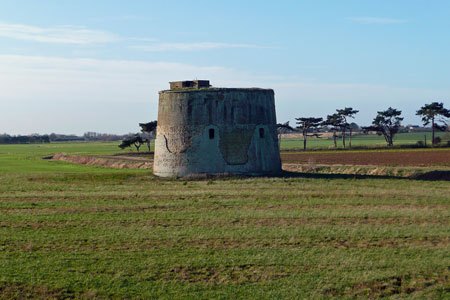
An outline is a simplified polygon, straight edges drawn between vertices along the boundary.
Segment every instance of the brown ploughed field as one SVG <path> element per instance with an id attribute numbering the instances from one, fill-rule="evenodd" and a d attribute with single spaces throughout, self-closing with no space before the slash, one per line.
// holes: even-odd
<path id="1" fill-rule="evenodd" d="M 334 165 L 366 165 L 389 166 L 450 166 L 450 150 L 429 150 L 423 151 L 400 150 L 396 151 L 364 151 L 358 152 L 354 151 L 344 152 L 338 152 L 316 153 L 312 152 L 300 153 L 291 153 L 287 152 L 281 153 L 281 158 L 283 163 L 313 164 Z"/>

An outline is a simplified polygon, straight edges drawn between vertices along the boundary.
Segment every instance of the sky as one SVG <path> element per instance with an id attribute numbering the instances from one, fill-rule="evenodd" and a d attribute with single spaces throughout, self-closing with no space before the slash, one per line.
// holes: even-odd
<path id="1" fill-rule="evenodd" d="M 138 123 L 157 119 L 158 91 L 170 88 L 168 81 L 206 79 L 215 87 L 257 87 L 274 89 L 278 122 L 295 122 L 296 117 L 325 117 L 339 108 L 352 107 L 360 111 L 354 121 L 360 125 L 369 125 L 378 111 L 392 107 L 402 110 L 405 124 L 420 124 L 420 118 L 414 114 L 422 105 L 436 101 L 443 102 L 447 109 L 450 104 L 450 1 L 381 0 L 363 1 L 332 0 L 288 1 L 234 1 L 189 1 L 39 0 L 0 0 L 0 133 L 16 134 L 47 133 L 83 134 L 88 131 L 121 134 L 139 131 Z"/>

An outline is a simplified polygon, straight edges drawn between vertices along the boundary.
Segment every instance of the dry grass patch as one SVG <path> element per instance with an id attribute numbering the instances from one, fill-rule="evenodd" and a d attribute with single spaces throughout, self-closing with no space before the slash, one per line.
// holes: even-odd
<path id="1" fill-rule="evenodd" d="M 82 293 L 78 293 L 71 291 L 62 289 L 52 288 L 45 286 L 31 286 L 15 283 L 0 282 L 0 299 L 9 300 L 26 300 L 30 299 L 49 300 L 60 300 L 83 299 L 89 299 L 93 300 L 108 299 L 105 297 L 101 297 L 93 291 L 87 291 Z"/>
<path id="2" fill-rule="evenodd" d="M 440 289 L 444 292 L 450 292 L 450 266 L 447 269 L 435 271 L 431 271 L 427 273 L 414 273 L 398 276 L 392 276 L 385 278 L 367 282 L 359 282 L 348 288 L 342 289 L 341 290 L 331 289 L 324 291 L 324 294 L 328 294 L 337 297 L 365 298 L 372 299 L 376 299 L 388 297 L 396 295 L 408 295 L 411 297 L 428 289 Z M 437 295 L 429 296 L 433 298 L 438 297 Z M 425 296 L 424 299 L 429 298 Z"/>
<path id="3" fill-rule="evenodd" d="M 311 269 L 311 267 L 305 266 L 293 267 L 295 266 L 259 266 L 251 264 L 246 265 L 226 266 L 198 266 L 174 267 L 160 275 L 162 279 L 190 283 L 198 283 L 207 285 L 230 284 L 245 284 L 275 280 L 294 275 Z"/>

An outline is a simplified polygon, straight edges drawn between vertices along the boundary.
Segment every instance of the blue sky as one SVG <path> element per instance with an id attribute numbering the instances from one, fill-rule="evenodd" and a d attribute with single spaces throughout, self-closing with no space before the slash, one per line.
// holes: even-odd
<path id="1" fill-rule="evenodd" d="M 158 91 L 168 88 L 168 81 L 192 79 L 210 79 L 213 86 L 230 87 L 261 87 L 275 89 L 278 122 L 284 122 L 302 116 L 324 116 L 349 105 L 360 111 L 355 120 L 359 125 L 368 125 L 378 110 L 383 110 L 391 106 L 402 110 L 405 118 L 404 124 L 421 122 L 414 112 L 425 103 L 440 101 L 448 106 L 450 97 L 450 40 L 447 33 L 450 28 L 450 1 L 444 1 L 233 1 L 40 1 L 2 0 L 0 6 L 0 133 L 20 134 L 57 132 L 82 134 L 87 131 L 125 133 L 138 131 L 137 123 L 156 119 Z"/>

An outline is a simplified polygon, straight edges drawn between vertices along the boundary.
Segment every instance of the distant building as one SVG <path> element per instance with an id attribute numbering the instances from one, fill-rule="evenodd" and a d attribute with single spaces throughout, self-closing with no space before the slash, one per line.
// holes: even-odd
<path id="1" fill-rule="evenodd" d="M 405 126 L 408 132 L 426 132 L 431 131 L 431 128 L 429 127 L 422 127 L 418 125 L 408 125 L 406 126 Z"/>

